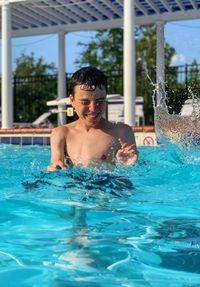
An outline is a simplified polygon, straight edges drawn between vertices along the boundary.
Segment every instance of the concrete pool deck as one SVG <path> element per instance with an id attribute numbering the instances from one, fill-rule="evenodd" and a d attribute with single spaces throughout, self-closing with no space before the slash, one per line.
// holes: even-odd
<path id="1" fill-rule="evenodd" d="M 15 128 L 11 129 L 0 129 L 0 143 L 3 144 L 7 144 L 28 145 L 50 145 L 50 137 L 52 129 L 50 128 Z M 135 133 L 136 140 L 136 144 L 139 146 L 153 146 L 157 145 L 155 131 L 154 126 L 134 126 L 133 129 Z"/>

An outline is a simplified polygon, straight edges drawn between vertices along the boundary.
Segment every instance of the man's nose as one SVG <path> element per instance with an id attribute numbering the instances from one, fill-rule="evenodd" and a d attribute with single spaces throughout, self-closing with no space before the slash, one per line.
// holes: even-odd
<path id="1" fill-rule="evenodd" d="M 89 110 L 91 111 L 95 111 L 97 106 L 97 103 L 95 101 L 91 101 L 89 105 Z"/>

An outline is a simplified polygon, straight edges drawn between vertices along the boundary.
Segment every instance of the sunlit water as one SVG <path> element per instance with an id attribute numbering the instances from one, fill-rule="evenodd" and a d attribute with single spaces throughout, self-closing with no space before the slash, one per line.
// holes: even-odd
<path id="1" fill-rule="evenodd" d="M 52 173 L 45 172 L 50 156 L 49 148 L 39 147 L 25 147 L 1 145 L 0 150 L 1 161 L 0 166 L 1 207 L 0 212 L 0 286 L 31 287 L 105 286 L 135 286 L 144 287 L 148 286 L 163 287 L 167 286 L 184 287 L 196 287 L 200 285 L 200 162 L 195 159 L 195 154 L 187 153 L 187 158 L 179 154 L 175 149 L 164 146 L 139 148 L 140 156 L 138 163 L 134 166 L 126 168 L 118 167 L 111 171 L 107 170 L 93 170 L 77 168 L 71 168 L 66 171 L 59 171 Z"/>

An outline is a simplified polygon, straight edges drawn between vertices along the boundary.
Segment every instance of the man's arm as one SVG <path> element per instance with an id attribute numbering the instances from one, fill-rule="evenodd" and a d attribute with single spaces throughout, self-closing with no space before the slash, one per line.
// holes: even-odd
<path id="1" fill-rule="evenodd" d="M 131 127 L 127 125 L 123 125 L 120 130 L 120 133 L 121 135 L 119 139 L 120 147 L 116 154 L 116 158 L 118 162 L 124 165 L 131 165 L 135 163 L 137 161 L 138 157 L 138 153 L 136 145 L 134 133 Z"/>
<path id="2" fill-rule="evenodd" d="M 51 136 L 51 163 L 48 167 L 48 171 L 53 171 L 59 169 L 66 169 L 66 166 L 64 162 L 65 149 L 66 141 L 66 128 L 62 126 L 54 129 L 53 130 Z"/>

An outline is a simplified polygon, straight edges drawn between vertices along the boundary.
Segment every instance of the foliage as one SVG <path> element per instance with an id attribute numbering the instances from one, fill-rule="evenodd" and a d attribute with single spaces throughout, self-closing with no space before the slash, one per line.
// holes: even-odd
<path id="1" fill-rule="evenodd" d="M 174 85 L 174 88 L 168 87 L 166 89 L 166 101 L 168 108 L 169 113 L 172 114 L 179 114 L 181 110 L 183 104 L 188 97 L 188 91 L 185 87 L 185 84 L 183 83 L 177 83 L 175 87 Z"/>
<path id="2" fill-rule="evenodd" d="M 153 114 L 152 97 L 153 87 L 151 82 L 147 76 L 148 75 L 155 84 L 156 52 L 156 30 L 154 25 L 152 26 L 143 26 L 137 27 L 135 32 L 136 38 L 136 87 L 137 95 L 144 97 L 144 108 L 146 123 L 149 124 L 153 124 Z M 88 65 L 95 66 L 104 71 L 107 75 L 112 75 L 113 73 L 122 75 L 123 67 L 123 29 L 112 29 L 110 30 L 106 30 L 98 31 L 91 41 L 88 44 L 78 43 L 86 48 L 81 53 L 79 59 L 75 62 L 80 67 L 84 65 Z M 165 44 L 165 64 L 167 68 L 170 65 L 171 59 L 175 53 L 175 49 L 168 44 Z M 115 91 L 114 93 L 118 93 L 123 94 L 123 88 L 122 81 L 117 80 L 114 85 L 109 82 L 108 93 Z M 175 76 L 171 75 L 170 81 L 174 81 Z M 110 76 L 108 80 L 112 79 Z"/>
<path id="3" fill-rule="evenodd" d="M 122 70 L 123 60 L 123 45 L 122 47 L 123 39 L 123 29 L 111 29 L 109 30 L 103 30 L 97 31 L 95 35 L 90 42 L 86 44 L 79 42 L 78 45 L 80 45 L 84 48 L 79 58 L 74 62 L 80 67 L 87 65 L 94 66 L 104 71 L 113 71 L 117 72 Z"/>
<path id="4" fill-rule="evenodd" d="M 85 66 L 89 65 L 98 68 L 106 73 L 108 77 L 108 94 L 117 93 L 122 93 L 123 87 L 123 72 L 122 74 L 123 66 L 123 29 L 111 29 L 109 30 L 103 30 L 97 31 L 95 35 L 90 42 L 86 44 L 80 42 L 77 44 L 83 47 L 83 49 L 79 58 L 74 62 L 79 68 Z"/>
<path id="5" fill-rule="evenodd" d="M 53 63 L 49 64 L 44 62 L 43 56 L 37 59 L 36 59 L 34 54 L 33 52 L 29 55 L 25 55 L 23 52 L 20 56 L 20 57 L 15 60 L 16 67 L 14 72 L 14 76 L 19 77 L 26 77 L 37 76 L 41 76 L 49 74 L 55 74 L 56 72 L 55 64 Z"/>
<path id="6" fill-rule="evenodd" d="M 183 66 L 179 66 L 175 67 L 168 67 L 166 70 L 166 83 L 165 87 L 166 91 L 166 101 L 168 108 L 169 113 L 174 114 L 179 114 L 181 110 L 181 108 L 184 102 L 187 98 L 187 88 L 185 84 L 185 81 L 180 81 L 179 76 L 180 74 L 187 75 L 184 73 L 188 71 L 182 71 Z"/>
<path id="7" fill-rule="evenodd" d="M 179 114 L 181 110 L 183 103 L 189 98 L 200 98 L 200 68 L 196 60 L 193 60 L 192 64 L 190 65 L 181 66 L 177 67 L 169 67 L 167 75 L 171 77 L 170 82 L 170 86 L 167 86 L 167 101 L 169 112 L 172 113 Z M 178 78 L 179 73 L 180 74 L 186 76 L 182 80 L 182 82 Z"/>
<path id="8" fill-rule="evenodd" d="M 55 92 L 57 88 L 57 78 L 54 74 L 56 73 L 55 64 L 48 64 L 44 62 L 43 58 L 35 59 L 33 52 L 31 55 L 27 55 L 23 54 L 16 60 L 16 68 L 14 72 L 14 108 L 15 106 L 14 115 L 14 121 L 21 121 L 32 122 L 45 111 L 47 110 L 46 102 L 51 99 L 55 98 Z M 49 77 L 46 76 L 50 73 Z"/>

